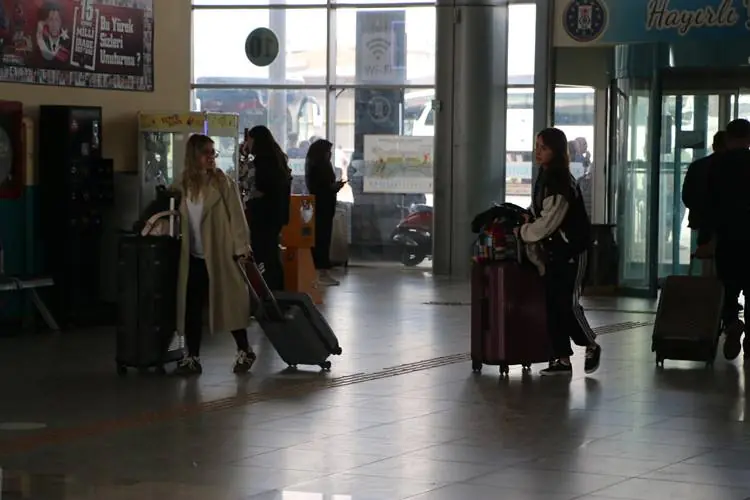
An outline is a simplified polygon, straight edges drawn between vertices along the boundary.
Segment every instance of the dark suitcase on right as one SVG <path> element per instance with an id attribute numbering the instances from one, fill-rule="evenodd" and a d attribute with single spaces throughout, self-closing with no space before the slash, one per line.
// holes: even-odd
<path id="1" fill-rule="evenodd" d="M 691 260 L 689 276 L 671 276 L 667 277 L 662 288 L 657 311 L 652 338 L 652 350 L 655 354 L 657 366 L 663 367 L 665 359 L 705 362 L 707 366 L 713 366 L 722 325 L 722 313 L 724 302 L 724 286 L 716 277 L 692 276 L 693 264 Z"/>
<path id="2" fill-rule="evenodd" d="M 247 284 L 255 310 L 255 316 L 259 324 L 279 355 L 292 369 L 300 365 L 316 365 L 327 371 L 331 369 L 331 362 L 327 359 L 332 355 L 340 355 L 342 351 L 337 338 L 327 322 L 308 295 L 300 293 L 282 292 L 271 293 L 255 262 L 249 262 L 244 265 L 238 261 L 238 266 Z"/>
<path id="3" fill-rule="evenodd" d="M 320 340 L 324 343 L 330 353 L 339 356 L 342 352 L 338 339 L 325 318 L 308 294 L 293 292 L 276 292 L 274 295 L 277 302 L 282 309 L 286 309 L 295 306 L 302 310 L 311 325 L 318 335 Z"/>
<path id="4" fill-rule="evenodd" d="M 118 373 L 125 374 L 128 367 L 142 369 L 155 368 L 163 373 L 165 363 L 178 361 L 183 355 L 181 343 L 176 334 L 176 291 L 180 253 L 180 240 L 167 236 L 122 235 L 119 242 L 118 265 L 118 319 L 116 341 L 116 360 Z"/>
<path id="5" fill-rule="evenodd" d="M 547 330 L 546 299 L 543 279 L 533 266 L 520 264 L 514 260 L 488 263 L 474 263 L 472 271 L 471 304 L 472 315 L 471 324 L 471 347 L 472 367 L 475 372 L 480 372 L 483 365 L 499 365 L 501 375 L 508 375 L 510 365 L 520 364 L 528 371 L 533 363 L 548 363 L 552 357 L 551 345 Z"/>

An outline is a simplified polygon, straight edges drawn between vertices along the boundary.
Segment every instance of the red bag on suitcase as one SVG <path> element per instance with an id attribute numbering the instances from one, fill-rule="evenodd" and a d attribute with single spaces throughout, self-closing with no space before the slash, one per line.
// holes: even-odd
<path id="1" fill-rule="evenodd" d="M 471 354 L 473 371 L 480 372 L 484 364 L 499 365 L 501 374 L 507 374 L 511 365 L 521 364 L 527 371 L 533 363 L 548 362 L 551 358 L 551 347 L 547 329 L 545 293 L 543 279 L 533 266 L 524 266 L 514 261 L 481 264 L 475 263 L 472 270 L 472 291 Z"/>

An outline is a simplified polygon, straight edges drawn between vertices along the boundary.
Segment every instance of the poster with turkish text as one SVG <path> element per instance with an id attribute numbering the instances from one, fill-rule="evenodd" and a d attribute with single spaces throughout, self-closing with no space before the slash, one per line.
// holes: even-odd
<path id="1" fill-rule="evenodd" d="M 0 82 L 7 82 L 136 91 L 153 91 L 153 0 L 0 0 Z"/>

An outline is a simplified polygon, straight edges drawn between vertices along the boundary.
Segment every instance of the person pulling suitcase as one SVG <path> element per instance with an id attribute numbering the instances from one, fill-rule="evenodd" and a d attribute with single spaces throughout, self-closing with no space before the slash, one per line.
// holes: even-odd
<path id="1" fill-rule="evenodd" d="M 232 370 L 237 374 L 249 372 L 257 357 L 248 342 L 247 331 L 251 316 L 251 304 L 245 283 L 236 266 L 236 259 L 247 259 L 251 253 L 248 227 L 236 183 L 216 167 L 214 143 L 207 135 L 193 134 L 186 144 L 184 174 L 173 187 L 181 193 L 180 212 L 181 233 L 189 237 L 182 237 L 177 291 L 177 331 L 184 334 L 187 353 L 179 363 L 175 374 L 187 376 L 203 373 L 200 358 L 203 324 L 203 310 L 207 299 L 209 307 L 209 325 L 211 332 L 230 331 L 236 343 L 238 353 Z"/>
<path id="2" fill-rule="evenodd" d="M 567 375 L 572 374 L 570 338 L 578 345 L 586 347 L 585 372 L 589 374 L 595 372 L 600 366 L 601 349 L 579 303 L 587 262 L 587 249 L 590 243 L 590 222 L 581 193 L 570 171 L 567 138 L 561 130 L 548 127 L 537 135 L 535 153 L 540 172 L 534 184 L 532 202 L 533 222 L 528 221 L 516 230 L 522 241 L 531 244 L 542 244 L 545 256 L 545 283 L 547 303 L 547 323 L 554 356 L 547 368 L 541 371 L 541 375 Z"/>

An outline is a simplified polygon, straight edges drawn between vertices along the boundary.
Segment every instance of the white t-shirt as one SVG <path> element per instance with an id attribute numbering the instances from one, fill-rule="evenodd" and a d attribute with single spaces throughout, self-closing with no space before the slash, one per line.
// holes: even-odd
<path id="1" fill-rule="evenodd" d="M 189 232 L 190 252 L 193 257 L 204 258 L 204 252 L 202 239 L 201 226 L 204 205 L 202 195 L 195 200 L 187 199 L 187 205 L 189 224 Z"/>

